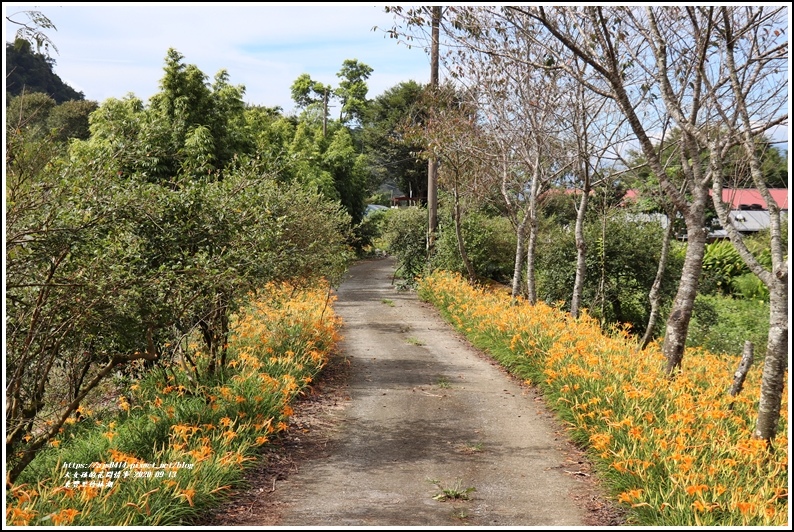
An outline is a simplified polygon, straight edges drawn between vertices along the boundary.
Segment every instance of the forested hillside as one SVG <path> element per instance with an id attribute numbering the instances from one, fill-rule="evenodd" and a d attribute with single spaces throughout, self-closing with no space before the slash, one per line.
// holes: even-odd
<path id="1" fill-rule="evenodd" d="M 43 93 L 48 95 L 58 104 L 71 100 L 84 100 L 84 94 L 77 91 L 64 82 L 53 70 L 56 63 L 55 59 L 34 51 L 29 41 L 22 39 L 16 39 L 14 43 L 6 42 L 6 94 L 12 96 L 16 96 L 24 92 L 29 93 Z"/>

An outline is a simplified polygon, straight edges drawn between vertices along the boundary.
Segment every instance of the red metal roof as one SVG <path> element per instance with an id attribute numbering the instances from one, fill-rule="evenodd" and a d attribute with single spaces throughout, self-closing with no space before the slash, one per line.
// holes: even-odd
<path id="1" fill-rule="evenodd" d="M 730 204 L 732 209 L 738 210 L 740 205 L 760 205 L 762 209 L 766 210 L 768 206 L 757 189 L 723 189 L 722 194 L 723 201 Z M 773 199 L 781 210 L 788 210 L 788 189 L 768 189 Z M 625 199 L 636 199 L 638 196 L 637 190 L 629 189 L 625 195 Z"/>
<path id="2" fill-rule="evenodd" d="M 723 189 L 722 194 L 722 198 L 725 203 L 730 203 L 733 209 L 739 209 L 741 205 L 760 205 L 763 209 L 767 209 L 767 205 L 760 193 L 757 189 Z M 788 189 L 768 189 L 772 198 L 781 210 L 788 210 Z"/>

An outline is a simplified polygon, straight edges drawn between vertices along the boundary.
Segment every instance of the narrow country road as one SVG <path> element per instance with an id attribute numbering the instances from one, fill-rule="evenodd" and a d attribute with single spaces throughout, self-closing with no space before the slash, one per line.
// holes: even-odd
<path id="1" fill-rule="evenodd" d="M 297 408 L 284 450 L 271 456 L 271 471 L 262 468 L 249 493 L 231 502 L 207 524 L 302 526 L 580 526 L 614 524 L 615 514 L 599 496 L 585 460 L 570 443 L 534 391 L 516 381 L 472 347 L 439 317 L 435 309 L 419 300 L 414 292 L 397 291 L 392 284 L 393 259 L 377 259 L 354 264 L 338 291 L 335 310 L 344 320 L 338 372 L 343 371 L 320 397 L 308 398 L 306 409 Z M 445 488 L 451 496 L 468 490 L 468 499 L 434 499 Z"/>

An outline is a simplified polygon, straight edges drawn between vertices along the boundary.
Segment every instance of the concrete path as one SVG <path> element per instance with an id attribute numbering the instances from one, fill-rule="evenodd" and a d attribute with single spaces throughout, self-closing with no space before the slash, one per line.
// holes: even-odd
<path id="1" fill-rule="evenodd" d="M 335 310 L 344 319 L 342 353 L 350 363 L 347 404 L 328 409 L 322 415 L 325 427 L 322 456 L 307 457 L 283 481 L 273 481 L 273 493 L 281 527 L 362 526 L 497 526 L 566 527 L 587 525 L 588 510 L 583 503 L 585 487 L 582 461 L 570 455 L 571 447 L 535 393 L 504 373 L 441 320 L 434 308 L 419 301 L 414 292 L 398 292 L 391 283 L 395 265 L 391 259 L 365 261 L 353 266 L 338 292 Z M 437 500 L 433 497 L 446 488 L 452 494 L 469 489 L 469 499 Z M 313 437 L 309 427 L 305 438 Z"/>

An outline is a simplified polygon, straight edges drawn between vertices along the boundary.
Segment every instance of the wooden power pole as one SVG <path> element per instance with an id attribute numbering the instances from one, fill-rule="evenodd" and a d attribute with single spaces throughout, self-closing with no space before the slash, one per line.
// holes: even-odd
<path id="1" fill-rule="evenodd" d="M 428 252 L 433 249 L 435 235 L 437 227 L 437 183 L 438 161 L 432 154 L 428 162 L 428 185 L 427 189 L 428 215 L 428 229 L 427 246 Z M 431 39 L 431 66 L 430 87 L 432 92 L 436 94 L 439 84 L 439 30 L 442 11 L 442 6 L 432 6 Z"/>

